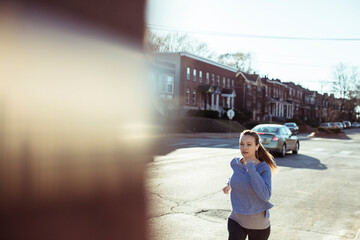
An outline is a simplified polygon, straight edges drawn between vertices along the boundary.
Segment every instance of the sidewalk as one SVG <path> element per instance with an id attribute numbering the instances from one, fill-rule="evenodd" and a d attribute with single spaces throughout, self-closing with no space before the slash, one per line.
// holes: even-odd
<path id="1" fill-rule="evenodd" d="M 232 132 L 231 134 L 229 133 L 173 133 L 161 135 L 164 137 L 169 138 L 239 138 L 240 134 L 240 132 Z"/>

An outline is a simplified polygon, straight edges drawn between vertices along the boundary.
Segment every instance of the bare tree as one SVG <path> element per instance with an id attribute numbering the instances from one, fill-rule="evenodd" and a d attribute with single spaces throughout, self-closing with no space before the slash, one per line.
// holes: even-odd
<path id="1" fill-rule="evenodd" d="M 196 55 L 213 59 L 215 55 L 209 48 L 207 44 L 199 41 L 196 39 L 191 37 L 187 34 L 175 33 L 169 33 L 165 35 L 161 35 L 151 31 L 148 28 L 145 34 L 145 47 L 148 51 L 153 53 L 170 52 L 178 52 L 185 51 Z"/>
<path id="2" fill-rule="evenodd" d="M 331 82 L 333 92 L 339 96 L 337 97 L 349 99 L 355 97 L 359 94 L 356 92 L 360 87 L 360 82 L 358 68 L 354 66 L 350 67 L 349 67 L 342 63 L 339 63 L 333 67 L 332 73 L 334 80 L 335 81 Z"/>
<path id="3" fill-rule="evenodd" d="M 248 53 L 237 52 L 233 53 L 228 53 L 222 54 L 218 56 L 218 60 L 219 62 L 224 64 L 235 68 L 241 71 L 249 73 L 253 71 L 252 66 L 251 68 L 252 59 L 252 55 Z"/>
<path id="4" fill-rule="evenodd" d="M 356 109 L 359 104 L 360 106 L 360 77 L 358 67 L 354 66 L 349 67 L 342 63 L 338 63 L 340 64 L 335 65 L 332 72 L 334 80 L 331 84 L 332 86 L 332 91 L 342 99 L 343 99 L 341 109 L 347 109 L 349 113 L 348 119 L 354 120 L 356 117 Z"/>
<path id="5" fill-rule="evenodd" d="M 148 51 L 152 53 L 171 52 L 179 52 L 184 51 L 200 56 L 208 58 L 228 66 L 235 68 L 240 71 L 249 72 L 253 71 L 251 66 L 252 64 L 252 58 L 251 54 L 247 53 L 238 52 L 230 53 L 226 53 L 218 55 L 211 51 L 206 43 L 201 42 L 191 37 L 187 34 L 175 33 L 170 33 L 163 35 L 159 34 L 147 29 L 145 36 L 145 47 Z"/>

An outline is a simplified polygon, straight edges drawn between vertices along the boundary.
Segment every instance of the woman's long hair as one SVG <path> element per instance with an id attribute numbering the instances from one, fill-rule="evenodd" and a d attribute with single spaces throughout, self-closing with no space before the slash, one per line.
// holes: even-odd
<path id="1" fill-rule="evenodd" d="M 259 140 L 261 140 L 260 139 L 259 135 L 255 132 L 251 130 L 245 130 L 241 133 L 240 138 L 240 140 L 242 136 L 245 135 L 251 136 L 255 138 L 255 144 L 258 145 L 259 143 L 259 147 L 257 151 L 258 152 L 257 156 L 258 158 L 261 162 L 264 161 L 268 164 L 270 168 L 272 173 L 276 171 L 277 170 L 277 166 L 274 160 L 274 158 L 262 145 Z"/>

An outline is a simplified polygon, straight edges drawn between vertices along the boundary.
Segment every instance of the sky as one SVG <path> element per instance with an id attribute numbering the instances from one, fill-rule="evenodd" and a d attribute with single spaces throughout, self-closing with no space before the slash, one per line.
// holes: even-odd
<path id="1" fill-rule="evenodd" d="M 360 68 L 360 1 L 353 0 L 243 0 L 147 0 L 146 23 L 151 29 L 160 33 L 175 32 L 188 33 L 191 37 L 207 44 L 211 50 L 218 54 L 230 52 L 239 52 L 250 53 L 252 57 L 252 67 L 258 74 L 286 82 L 293 82 L 311 90 L 315 90 L 322 93 L 331 91 L 332 71 L 335 65 L 342 63 L 348 66 L 356 66 Z"/>

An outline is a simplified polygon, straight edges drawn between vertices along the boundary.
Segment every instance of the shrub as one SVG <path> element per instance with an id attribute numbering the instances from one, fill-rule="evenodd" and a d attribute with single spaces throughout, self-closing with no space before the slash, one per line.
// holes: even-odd
<path id="1" fill-rule="evenodd" d="M 340 133 L 341 131 L 341 129 L 340 128 L 332 127 L 327 129 L 330 131 L 328 132 L 333 133 Z"/>
<path id="2" fill-rule="evenodd" d="M 331 133 L 335 133 L 336 134 L 341 132 L 341 129 L 340 129 L 336 127 L 327 128 L 321 127 L 317 127 L 317 132 Z"/>
<path id="3" fill-rule="evenodd" d="M 210 110 L 190 110 L 187 112 L 187 116 L 202 117 L 216 119 L 220 118 L 219 117 L 219 113 L 218 111 Z"/>
<path id="4" fill-rule="evenodd" d="M 258 121 L 250 121 L 246 123 L 245 124 L 244 126 L 248 129 L 251 129 L 257 125 L 260 124 Z"/>
<path id="5" fill-rule="evenodd" d="M 302 125 L 306 125 L 304 122 L 297 118 L 293 118 L 286 121 L 287 122 L 293 122 L 297 124 L 298 126 Z"/>
<path id="6" fill-rule="evenodd" d="M 244 122 L 249 121 L 252 117 L 252 112 L 250 111 L 244 110 L 243 112 L 241 111 L 235 111 L 235 116 L 233 120 L 235 120 L 242 124 Z"/>
<path id="7" fill-rule="evenodd" d="M 317 127 L 317 131 L 320 132 L 327 132 L 327 129 L 323 127 Z"/>
<path id="8" fill-rule="evenodd" d="M 319 121 L 315 119 L 309 118 L 305 121 L 306 124 L 312 126 L 310 127 L 315 127 L 319 125 Z"/>

